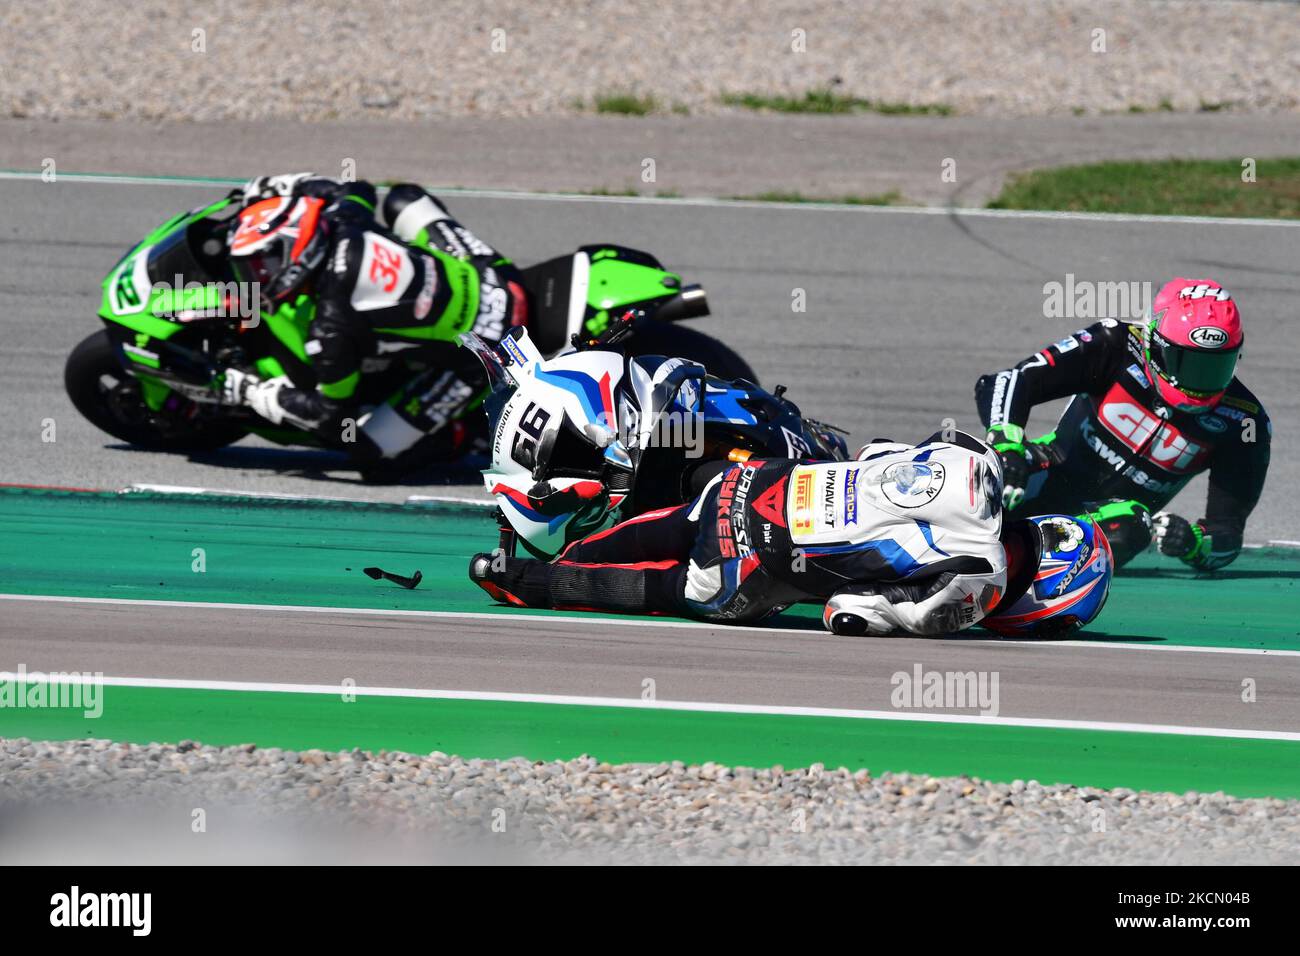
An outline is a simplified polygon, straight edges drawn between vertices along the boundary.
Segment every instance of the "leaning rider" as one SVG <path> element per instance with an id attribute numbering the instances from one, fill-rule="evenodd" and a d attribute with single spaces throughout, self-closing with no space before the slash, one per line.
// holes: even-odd
<path id="1" fill-rule="evenodd" d="M 389 463 L 412 458 L 434 442 L 454 452 L 466 432 L 459 421 L 482 393 L 481 372 L 474 357 L 456 346 L 458 334 L 469 331 L 496 343 L 510 325 L 523 323 L 527 306 L 517 268 L 455 220 L 438 199 L 414 183 L 391 187 L 382 206 L 382 221 L 376 216 L 377 194 L 371 183 L 340 181 L 304 173 L 256 178 L 239 192 L 242 206 L 226 240 L 235 279 L 258 284 L 265 312 L 308 295 L 316 306 L 304 347 L 317 380 L 314 389 L 295 386 L 286 376 L 263 380 L 246 369 L 225 369 L 223 393 L 226 402 L 246 405 L 276 426 L 285 423 L 317 434 L 328 446 L 350 451 L 363 463 Z M 365 359 L 387 349 L 418 349 L 425 371 L 414 374 L 397 395 L 363 415 L 355 401 Z M 343 421 L 356 420 L 355 443 L 346 443 Z"/>

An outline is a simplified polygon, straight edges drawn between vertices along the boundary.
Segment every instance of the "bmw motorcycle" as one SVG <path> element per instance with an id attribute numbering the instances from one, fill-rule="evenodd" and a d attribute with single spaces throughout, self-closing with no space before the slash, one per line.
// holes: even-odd
<path id="1" fill-rule="evenodd" d="M 273 426 L 247 409 L 221 404 L 214 380 L 224 367 L 248 367 L 264 379 L 286 375 L 299 388 L 315 388 L 316 381 L 305 348 L 316 305 L 306 294 L 274 311 L 249 316 L 227 263 L 224 238 L 240 204 L 234 195 L 168 219 L 125 254 L 103 280 L 99 317 L 104 327 L 75 346 L 65 365 L 65 388 L 76 409 L 99 429 L 129 444 L 154 450 L 190 453 L 214 450 L 254 433 L 282 445 L 321 446 L 317 437 L 298 429 Z M 634 348 L 687 356 L 725 374 L 754 378 L 748 363 L 721 342 L 677 322 L 709 314 L 705 290 L 686 284 L 650 254 L 614 244 L 593 245 L 522 270 L 530 301 L 528 330 L 547 355 L 570 348 L 573 340 L 600 337 L 614 317 L 634 309 L 641 324 Z M 363 409 L 384 402 L 424 367 L 400 350 L 366 358 L 357 400 Z M 411 470 L 452 452 L 452 443 L 427 449 L 428 460 L 400 461 L 401 470 Z M 472 448 L 474 435 L 460 432 L 455 449 Z M 475 415 L 466 424 L 481 427 L 481 416 Z"/>
<path id="2" fill-rule="evenodd" d="M 551 559 L 572 542 L 629 517 L 692 500 L 726 464 L 764 457 L 845 460 L 849 454 L 840 429 L 803 416 L 780 385 L 771 393 L 747 378 L 727 379 L 684 357 L 628 353 L 622 344 L 638 334 L 635 313 L 621 315 L 601 336 L 577 343 L 576 350 L 547 360 L 524 328 L 513 329 L 494 347 L 471 333 L 461 336 L 462 343 L 479 355 L 492 386 L 485 407 L 492 460 L 483 473 L 485 488 L 497 499 L 502 550 L 512 556 L 518 543 L 536 558 Z"/>

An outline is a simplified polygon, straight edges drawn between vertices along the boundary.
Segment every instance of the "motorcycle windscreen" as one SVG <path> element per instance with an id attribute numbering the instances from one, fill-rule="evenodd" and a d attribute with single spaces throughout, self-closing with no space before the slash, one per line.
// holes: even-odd
<path id="1" fill-rule="evenodd" d="M 150 248 L 147 263 L 149 279 L 154 284 L 174 284 L 179 276 L 182 282 L 207 282 L 216 279 L 199 260 L 190 244 L 188 229 L 180 227 Z"/>
<path id="2" fill-rule="evenodd" d="M 488 417 L 489 435 L 495 431 L 501 415 L 516 387 L 514 382 L 507 372 L 498 353 L 480 337 L 471 331 L 459 335 L 461 344 L 475 354 L 484 368 L 489 383 L 489 393 L 482 404 Z"/>

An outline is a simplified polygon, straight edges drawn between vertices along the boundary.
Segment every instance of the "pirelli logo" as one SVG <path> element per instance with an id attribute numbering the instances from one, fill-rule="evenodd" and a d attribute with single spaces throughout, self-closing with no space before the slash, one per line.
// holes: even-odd
<path id="1" fill-rule="evenodd" d="M 795 469 L 790 530 L 795 535 L 812 533 L 814 524 L 812 505 L 813 501 L 814 474 L 811 470 Z"/>

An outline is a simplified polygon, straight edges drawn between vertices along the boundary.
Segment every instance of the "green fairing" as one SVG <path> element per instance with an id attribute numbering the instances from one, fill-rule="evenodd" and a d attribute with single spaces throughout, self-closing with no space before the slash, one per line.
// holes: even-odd
<path id="1" fill-rule="evenodd" d="M 616 258 L 617 254 L 614 250 L 601 250 L 592 255 L 588 292 L 588 314 L 583 325 L 588 334 L 599 335 L 608 327 L 611 311 L 674 296 L 680 287 L 680 277 L 672 273 Z M 673 280 L 670 287 L 664 280 Z"/>
<path id="2" fill-rule="evenodd" d="M 154 411 L 160 410 L 171 390 L 170 386 L 150 376 L 137 373 L 136 377 L 140 383 L 143 397 L 148 407 Z"/>
<path id="3" fill-rule="evenodd" d="M 263 312 L 262 319 L 275 337 L 299 360 L 310 364 L 304 348 L 310 324 L 315 314 L 315 303 L 308 295 L 302 294 L 293 303 L 284 303 L 273 313 Z"/>
<path id="4" fill-rule="evenodd" d="M 157 339 L 168 339 L 182 327 L 182 323 L 160 317 L 158 313 L 169 314 L 175 309 L 174 295 L 169 292 L 152 295 L 147 310 L 129 314 L 118 314 L 113 307 L 114 297 L 120 297 L 128 301 L 139 295 L 131 279 L 135 258 L 143 250 L 160 242 L 179 229 L 187 228 L 193 223 L 222 210 L 232 201 L 227 197 L 196 211 L 176 216 L 161 225 L 141 241 L 118 262 L 101 283 L 103 291 L 99 313 L 101 318 Z"/>
<path id="5" fill-rule="evenodd" d="M 256 360 L 255 366 L 260 377 L 264 379 L 278 378 L 286 374 L 281 364 L 276 358 L 270 356 L 266 356 Z"/>
<path id="6" fill-rule="evenodd" d="M 679 286 L 667 287 L 663 279 L 679 277 L 659 269 L 608 257 L 600 257 L 598 252 L 592 259 L 588 290 L 588 306 L 596 310 L 607 310 L 634 303 L 670 297 L 676 294 Z"/>
<path id="7" fill-rule="evenodd" d="M 217 314 L 225 305 L 225 283 L 204 283 L 193 288 L 183 289 L 178 292 L 170 287 L 162 288 L 152 293 L 148 310 L 156 316 L 164 316 L 182 312 L 198 312 Z"/>

